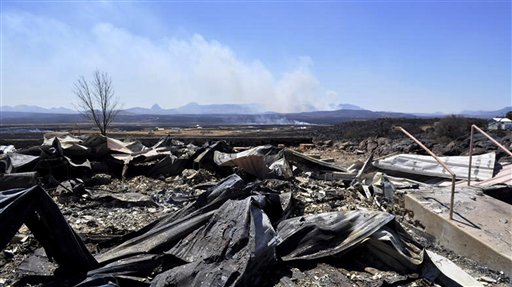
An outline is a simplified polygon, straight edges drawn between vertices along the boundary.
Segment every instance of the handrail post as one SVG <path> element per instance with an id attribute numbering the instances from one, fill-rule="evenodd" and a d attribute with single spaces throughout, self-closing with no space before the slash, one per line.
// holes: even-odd
<path id="1" fill-rule="evenodd" d="M 452 221 L 453 218 L 453 207 L 454 203 L 455 185 L 456 175 L 446 164 L 421 142 L 403 128 L 397 125 L 396 129 L 398 129 L 414 141 L 439 163 L 452 177 L 451 199 L 450 202 L 450 214 L 449 216 Z"/>
<path id="2" fill-rule="evenodd" d="M 468 177 L 468 184 L 466 185 L 470 186 L 471 182 L 471 178 L 472 162 L 473 145 L 474 131 L 474 125 L 471 126 L 470 138 L 469 153 L 468 152 L 469 158 Z"/>
<path id="3" fill-rule="evenodd" d="M 454 173 L 452 176 L 451 199 L 450 197 L 450 212 L 449 217 L 452 221 L 453 217 L 454 203 L 455 185 L 456 177 Z"/>
<path id="4" fill-rule="evenodd" d="M 478 131 L 486 137 L 494 144 L 505 152 L 510 156 L 512 156 L 512 152 L 506 148 L 498 142 L 488 134 L 474 124 L 471 127 L 470 143 L 469 152 L 469 157 L 468 178 L 468 186 L 470 186 L 471 177 L 472 161 L 473 146 L 474 130 Z"/>
<path id="5" fill-rule="evenodd" d="M 493 143 L 498 147 L 508 154 L 510 156 L 512 156 L 512 152 L 498 142 L 488 134 L 481 129 L 477 126 L 473 124 L 472 127 L 473 128 L 475 129 L 486 137 Z"/>

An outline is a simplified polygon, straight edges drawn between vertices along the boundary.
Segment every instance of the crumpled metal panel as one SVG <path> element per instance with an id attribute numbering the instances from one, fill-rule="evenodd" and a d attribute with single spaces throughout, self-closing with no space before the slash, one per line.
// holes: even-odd
<path id="1" fill-rule="evenodd" d="M 409 154 L 399 154 L 382 158 L 374 161 L 373 165 L 384 170 L 390 170 L 413 174 L 423 175 L 446 178 L 451 178 L 451 176 L 435 159 L 430 156 Z M 495 162 L 495 152 L 473 156 L 472 163 L 472 170 L 471 179 L 486 180 L 493 177 Z M 468 174 L 469 160 L 469 156 L 446 156 L 441 158 L 456 175 L 457 179 L 467 179 Z"/>
<path id="2" fill-rule="evenodd" d="M 278 152 L 281 151 L 270 145 L 256 147 L 239 153 L 225 153 L 217 151 L 212 155 L 215 163 L 220 166 L 237 166 L 243 170 L 261 179 L 274 177 L 278 175 L 285 176 L 290 176 L 292 173 L 289 165 L 285 165 L 276 161 L 283 158 L 283 154 Z"/>
<path id="3" fill-rule="evenodd" d="M 89 252 L 80 238 L 69 225 L 56 204 L 41 186 L 35 186 L 28 189 L 15 189 L 4 191 L 0 193 L 0 251 L 6 246 L 23 223 L 30 229 L 36 238 L 43 246 L 49 258 L 53 258 L 61 267 L 61 268 L 70 272 L 81 272 L 89 270 L 97 266 L 97 263 Z"/>
<path id="4" fill-rule="evenodd" d="M 362 210 L 356 210 L 347 212 L 332 212 L 299 217 L 288 219 L 283 221 L 278 225 L 277 230 L 280 241 L 277 248 L 278 253 L 283 261 L 306 259 L 315 259 L 329 256 L 341 253 L 358 244 L 389 222 L 394 219 L 393 215 L 385 212 Z"/>

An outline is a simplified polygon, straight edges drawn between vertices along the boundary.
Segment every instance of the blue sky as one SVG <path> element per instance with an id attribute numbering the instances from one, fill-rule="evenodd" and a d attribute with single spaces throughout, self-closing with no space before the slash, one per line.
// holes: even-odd
<path id="1" fill-rule="evenodd" d="M 73 107 L 72 85 L 80 75 L 90 76 L 96 68 L 108 72 L 112 77 L 116 94 L 125 107 L 141 106 L 148 107 L 156 103 L 166 108 L 176 107 L 190 102 L 210 103 L 260 103 L 272 110 L 286 112 L 334 108 L 339 103 L 350 103 L 374 110 L 409 112 L 459 112 L 463 110 L 493 110 L 512 104 L 511 81 L 511 1 L 257 1 L 241 2 L 219 1 L 3 1 L 2 5 L 2 105 L 32 104 L 47 107 Z"/>

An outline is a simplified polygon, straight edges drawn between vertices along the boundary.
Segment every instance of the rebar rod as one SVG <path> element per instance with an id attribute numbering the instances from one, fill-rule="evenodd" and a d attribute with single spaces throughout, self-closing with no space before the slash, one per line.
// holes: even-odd
<path id="1" fill-rule="evenodd" d="M 416 138 L 402 127 L 399 126 L 395 128 L 399 130 L 402 132 L 414 141 L 439 163 L 452 177 L 451 197 L 450 204 L 450 219 L 453 219 L 453 208 L 454 202 L 455 186 L 456 174 L 448 167 L 446 163 L 445 163 L 429 149 L 422 143 Z"/>
<path id="2" fill-rule="evenodd" d="M 498 142 L 488 134 L 481 129 L 477 126 L 473 124 L 471 127 L 470 140 L 469 152 L 468 153 L 469 157 L 468 178 L 468 186 L 470 186 L 471 182 L 472 159 L 473 152 L 474 132 L 475 129 L 486 137 L 494 144 L 504 151 L 510 156 L 512 157 L 512 152 Z"/>

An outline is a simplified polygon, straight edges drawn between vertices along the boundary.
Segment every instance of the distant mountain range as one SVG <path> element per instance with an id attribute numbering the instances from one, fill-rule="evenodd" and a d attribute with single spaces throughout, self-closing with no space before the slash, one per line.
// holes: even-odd
<path id="1" fill-rule="evenodd" d="M 242 115 L 269 115 L 274 114 L 301 121 L 313 118 L 333 119 L 338 118 L 352 118 L 356 119 L 363 118 L 394 117 L 442 117 L 448 115 L 443 113 L 405 113 L 374 111 L 367 110 L 358 106 L 349 104 L 340 104 L 331 106 L 331 111 L 315 111 L 299 113 L 280 113 L 269 111 L 259 104 L 212 104 L 206 105 L 195 103 L 190 103 L 177 108 L 165 109 L 155 103 L 151 108 L 135 107 L 122 110 L 120 114 L 124 116 L 137 115 Z M 1 106 L 1 113 L 9 118 L 16 117 L 16 114 L 65 114 L 69 115 L 78 113 L 74 110 L 62 107 L 52 108 L 45 108 L 33 105 L 19 105 L 15 106 Z M 509 111 L 512 111 L 512 106 L 508 106 L 501 109 L 493 111 L 463 111 L 458 115 L 481 118 L 489 118 L 503 116 Z"/>
<path id="2" fill-rule="evenodd" d="M 505 116 L 507 112 L 512 111 L 512 106 L 508 106 L 501 109 L 494 111 L 462 111 L 461 114 L 466 116 L 470 116 L 484 118 L 503 117 Z"/>
<path id="3" fill-rule="evenodd" d="M 272 111 L 268 111 L 263 105 L 259 104 L 206 104 L 204 105 L 193 102 L 177 108 L 164 109 L 160 105 L 155 104 L 149 108 L 139 107 L 128 108 L 122 110 L 122 114 L 127 115 L 131 114 L 146 115 L 170 115 L 193 114 L 199 115 L 204 114 L 236 114 L 243 115 L 262 114 L 277 113 Z M 61 107 L 55 108 L 46 108 L 33 105 L 19 105 L 15 106 L 1 106 L 3 112 L 41 113 L 62 114 L 77 114 L 76 110 Z M 331 106 L 330 110 L 364 110 L 361 107 L 349 104 L 339 104 Z"/>
<path id="4" fill-rule="evenodd" d="M 62 114 L 73 114 L 78 113 L 74 110 L 62 107 L 43 108 L 43 107 L 32 105 L 22 105 L 10 106 L 6 105 L 1 107 L 2 112 L 13 112 L 34 113 L 41 113 Z"/>
<path id="5" fill-rule="evenodd" d="M 158 104 L 154 104 L 151 108 L 144 108 L 138 107 L 125 109 L 124 111 L 130 113 L 136 114 L 157 115 L 188 114 L 263 114 L 268 112 L 262 105 L 258 104 L 217 104 L 203 105 L 196 103 L 191 103 L 177 108 L 165 109 L 161 108 Z"/>
<path id="6" fill-rule="evenodd" d="M 364 110 L 364 109 L 358 106 L 350 104 L 338 104 L 330 107 L 330 110 Z"/>

